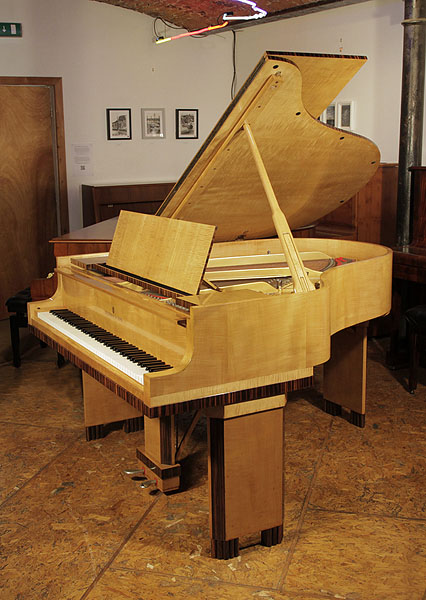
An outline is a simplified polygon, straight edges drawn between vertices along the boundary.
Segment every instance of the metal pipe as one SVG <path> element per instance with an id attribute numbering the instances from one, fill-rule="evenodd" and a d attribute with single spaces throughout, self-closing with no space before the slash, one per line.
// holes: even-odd
<path id="1" fill-rule="evenodd" d="M 402 248 L 407 247 L 410 241 L 411 178 L 410 167 L 421 165 L 422 151 L 425 75 L 425 36 L 426 14 L 426 0 L 405 0 L 405 6 L 404 20 L 402 22 L 404 29 L 403 58 L 399 155 L 398 193 L 397 208 L 397 245 Z"/>

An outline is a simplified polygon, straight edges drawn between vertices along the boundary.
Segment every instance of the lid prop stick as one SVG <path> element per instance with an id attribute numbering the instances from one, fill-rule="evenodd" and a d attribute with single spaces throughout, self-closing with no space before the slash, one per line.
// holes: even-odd
<path id="1" fill-rule="evenodd" d="M 250 126 L 245 120 L 243 127 L 248 139 L 250 148 L 265 192 L 272 212 L 272 218 L 288 265 L 292 276 L 294 289 L 295 292 L 304 292 L 316 289 L 308 276 L 296 246 L 286 218 L 279 205 L 257 145 Z"/>

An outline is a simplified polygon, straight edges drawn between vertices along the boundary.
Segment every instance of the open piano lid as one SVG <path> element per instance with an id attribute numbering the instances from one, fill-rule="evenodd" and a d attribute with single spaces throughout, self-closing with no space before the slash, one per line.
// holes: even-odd
<path id="1" fill-rule="evenodd" d="M 267 51 L 157 212 L 161 216 L 217 226 L 214 241 L 226 241 L 276 236 L 276 232 L 267 200 L 243 127 L 244 123 L 249 123 L 280 207 L 292 229 L 311 224 L 350 198 L 370 180 L 378 166 L 380 157 L 377 147 L 366 138 L 328 126 L 317 120 L 319 116 L 366 61 L 366 57 L 336 55 L 302 54 Z"/>

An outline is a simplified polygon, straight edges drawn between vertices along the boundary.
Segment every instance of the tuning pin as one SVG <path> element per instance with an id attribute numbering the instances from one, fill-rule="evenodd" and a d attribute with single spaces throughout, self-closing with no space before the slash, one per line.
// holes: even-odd
<path id="1" fill-rule="evenodd" d="M 144 489 L 147 488 L 156 483 L 156 481 L 154 480 L 148 480 L 141 483 L 140 487 Z"/>
<path id="2" fill-rule="evenodd" d="M 143 468 L 141 469 L 132 469 L 124 470 L 123 473 L 127 475 L 132 475 L 143 474 L 145 473 L 145 469 Z"/>

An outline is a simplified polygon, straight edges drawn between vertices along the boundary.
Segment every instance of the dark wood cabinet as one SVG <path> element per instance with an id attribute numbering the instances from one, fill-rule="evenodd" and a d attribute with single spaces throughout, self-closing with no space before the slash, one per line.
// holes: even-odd
<path id="1" fill-rule="evenodd" d="M 315 226 L 315 233 L 316 237 L 338 238 L 382 244 L 388 246 L 394 246 L 396 241 L 396 217 L 397 193 L 398 165 L 382 163 L 369 183 L 360 190 L 356 195 L 343 205 L 321 219 Z"/>
<path id="2" fill-rule="evenodd" d="M 412 232 L 410 245 L 405 248 L 394 248 L 394 277 L 406 281 L 417 283 L 424 285 L 426 282 L 426 167 L 422 166 L 410 167 L 412 175 L 412 187 L 411 210 Z M 422 298 L 416 303 L 424 303 L 424 294 Z"/>
<path id="3" fill-rule="evenodd" d="M 410 246 L 414 248 L 426 248 L 426 166 L 420 166 L 418 167 L 411 167 L 413 196 L 412 202 L 413 212 L 413 231 L 412 240 Z"/>
<path id="4" fill-rule="evenodd" d="M 164 182 L 160 183 L 119 184 L 99 185 L 82 185 L 83 226 L 86 227 L 93 224 L 110 219 L 119 215 L 120 210 L 127 210 L 149 214 L 155 214 L 157 210 L 173 186 L 174 182 Z"/>
<path id="5" fill-rule="evenodd" d="M 407 349 L 407 342 L 405 332 L 405 320 L 401 320 L 406 310 L 417 305 L 426 303 L 426 166 L 415 166 L 410 168 L 412 177 L 411 218 L 412 229 L 411 242 L 407 247 L 393 247 L 393 288 L 392 309 L 393 327 L 390 350 L 387 359 L 388 366 L 396 368 L 408 364 Z"/>

